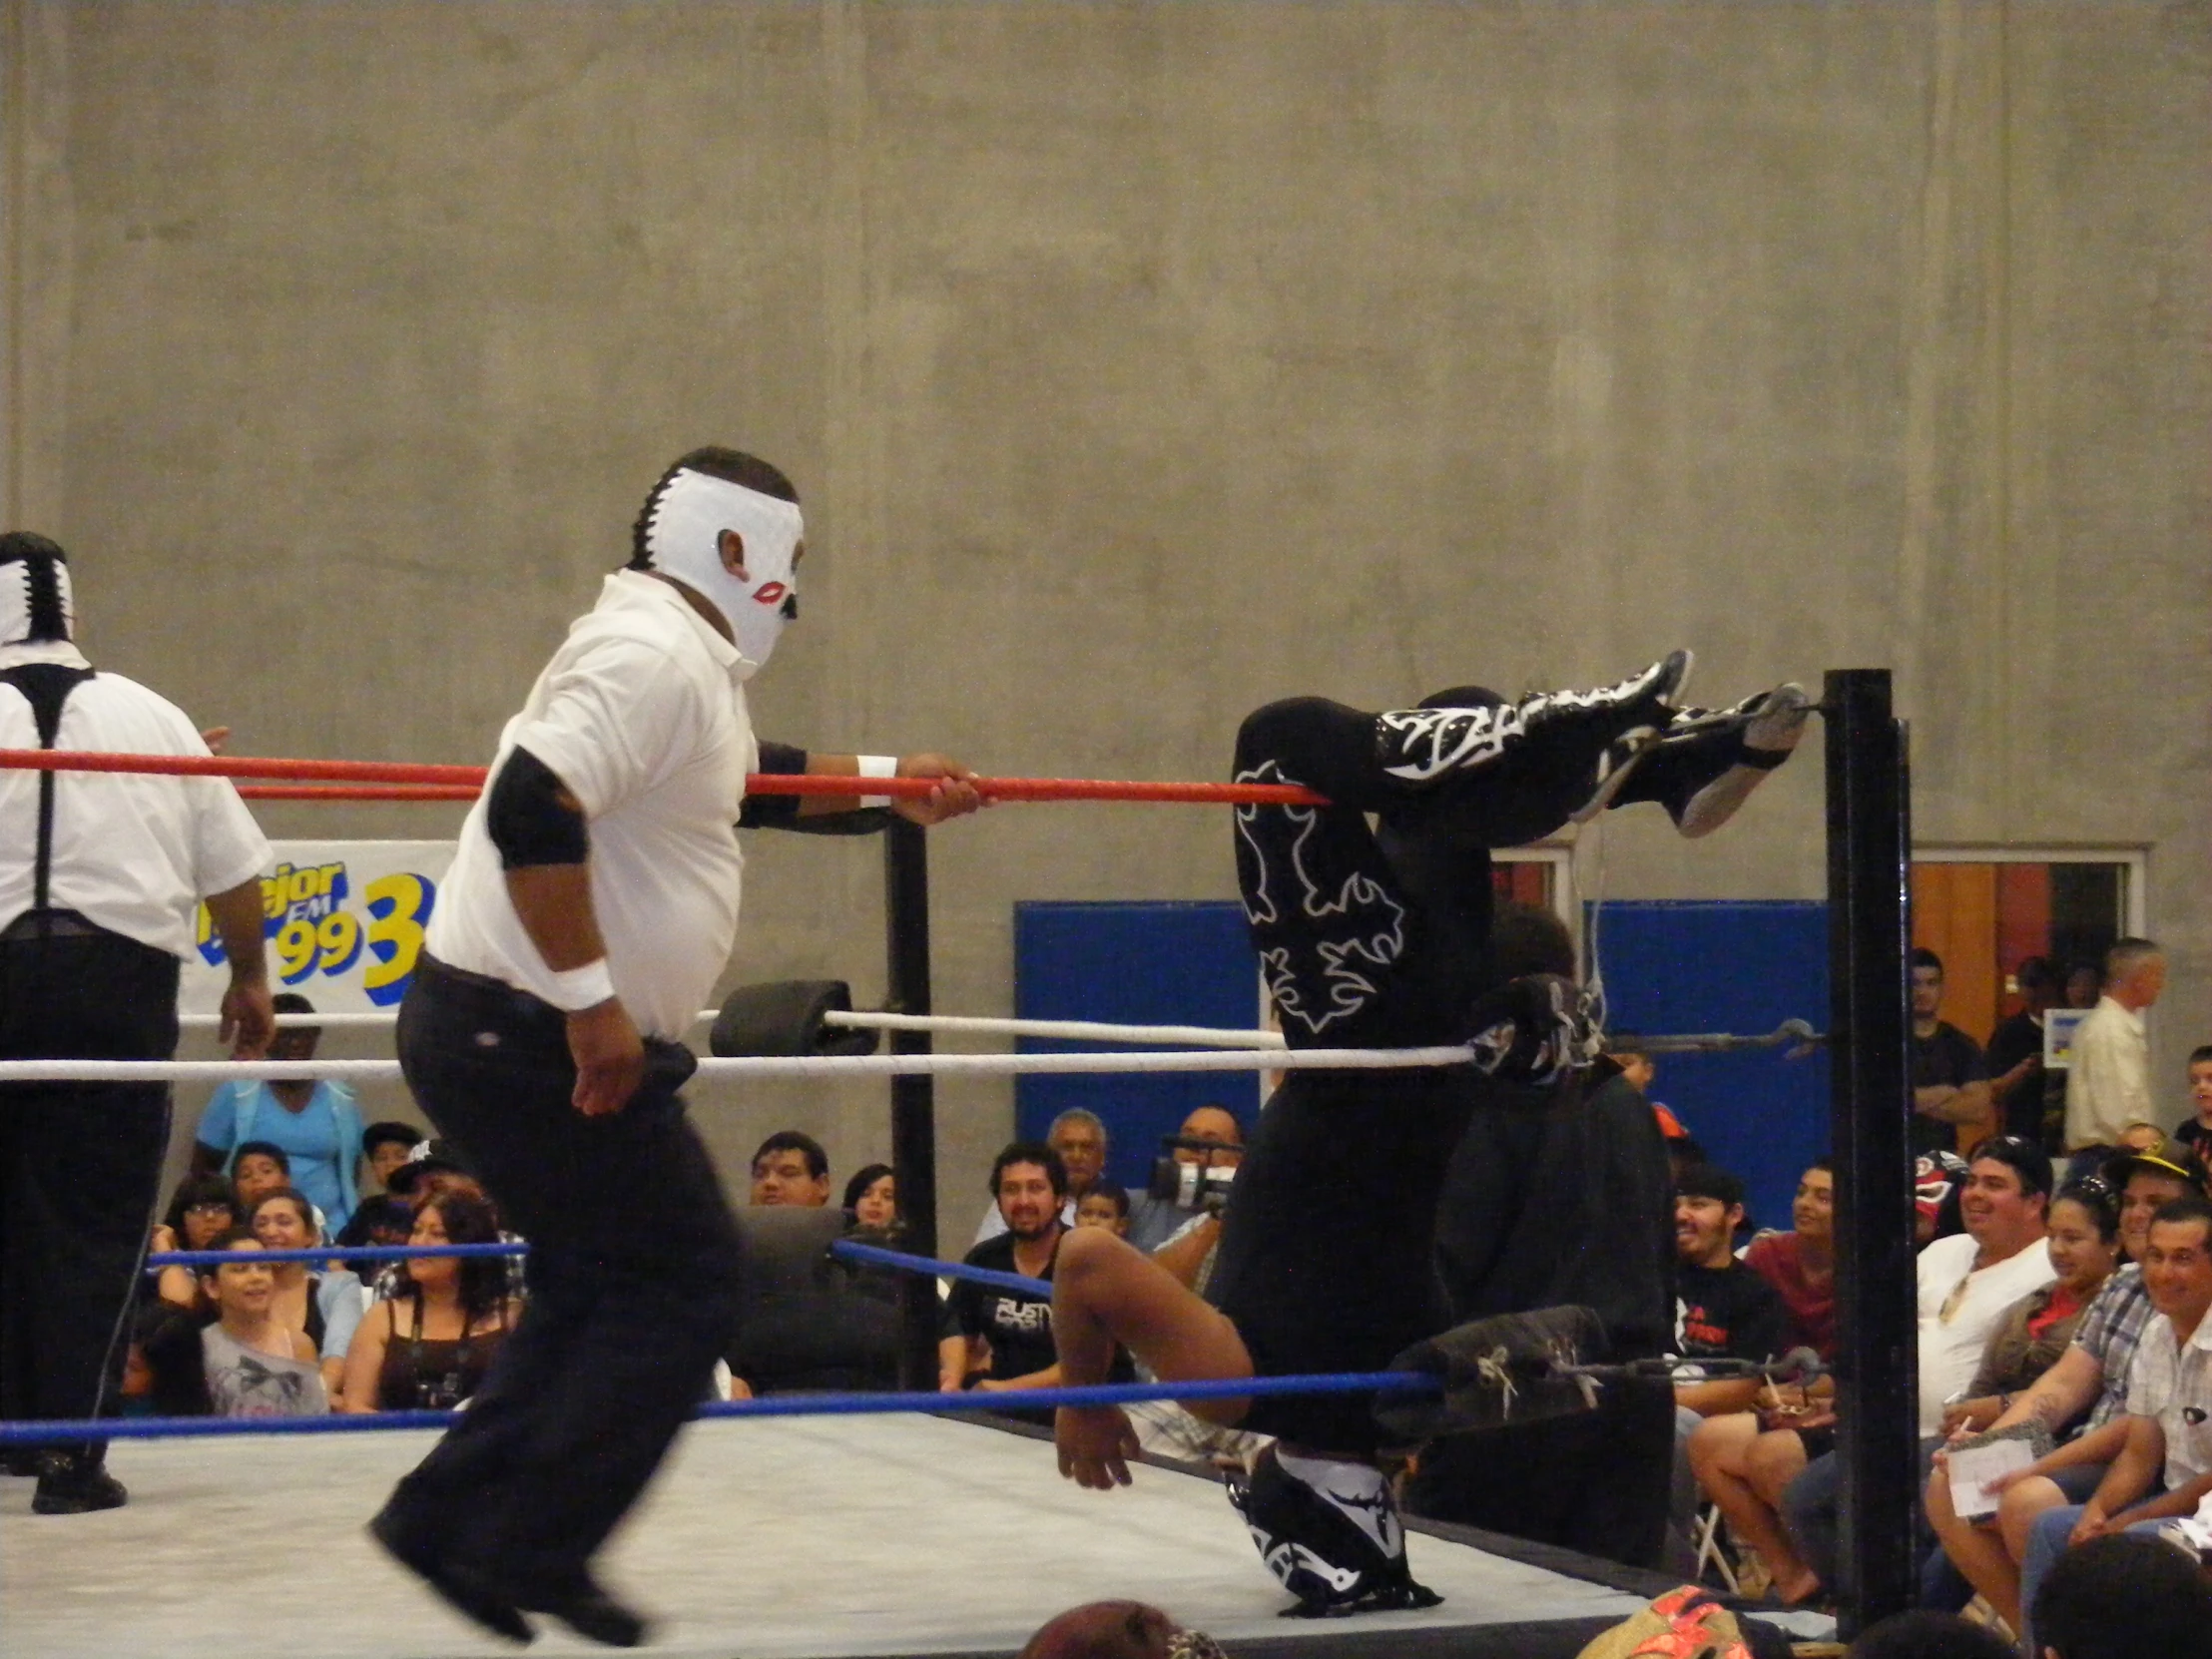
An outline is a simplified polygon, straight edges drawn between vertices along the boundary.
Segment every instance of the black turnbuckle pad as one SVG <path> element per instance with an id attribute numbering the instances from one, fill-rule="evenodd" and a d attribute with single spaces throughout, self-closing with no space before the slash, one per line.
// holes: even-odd
<path id="1" fill-rule="evenodd" d="M 739 986 L 726 998 L 710 1031 L 710 1052 L 719 1057 L 758 1056 L 799 1057 L 854 1056 L 872 1053 L 877 1047 L 877 1031 L 828 1024 L 827 1014 L 852 1010 L 849 985 L 842 981 L 791 980 Z"/>
<path id="2" fill-rule="evenodd" d="M 1484 1318 L 1455 1328 L 1403 1351 L 1389 1369 L 1423 1373 L 1439 1380 L 1440 1395 L 1383 1394 L 1377 1397 L 1375 1417 L 1391 1435 L 1410 1441 L 1567 1415 L 1595 1408 L 1599 1384 L 1574 1369 L 1604 1362 L 1610 1349 L 1599 1318 L 1588 1307 L 1566 1306 Z"/>

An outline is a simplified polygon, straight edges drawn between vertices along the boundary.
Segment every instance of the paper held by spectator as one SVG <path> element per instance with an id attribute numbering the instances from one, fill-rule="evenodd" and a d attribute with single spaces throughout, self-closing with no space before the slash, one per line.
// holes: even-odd
<path id="1" fill-rule="evenodd" d="M 1953 1512 L 1962 1520 L 1976 1520 L 1995 1515 L 1999 1497 L 1987 1490 L 1987 1484 L 2009 1471 L 2025 1468 L 2035 1460 L 2035 1449 L 2026 1439 L 2008 1438 L 1971 1446 L 1953 1448 L 1946 1454 Z"/>
<path id="2" fill-rule="evenodd" d="M 2050 1009 L 2045 1012 L 2043 1025 L 2044 1043 L 2043 1056 L 2046 1069 L 2069 1070 L 2076 1029 L 2092 1010 L 2068 1009 Z"/>

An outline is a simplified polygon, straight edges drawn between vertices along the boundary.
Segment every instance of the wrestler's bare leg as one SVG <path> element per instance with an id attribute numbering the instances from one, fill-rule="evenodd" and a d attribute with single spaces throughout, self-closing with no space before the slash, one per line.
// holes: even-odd
<path id="1" fill-rule="evenodd" d="M 1063 1385 L 1080 1386 L 1106 1382 L 1116 1346 L 1125 1347 L 1164 1382 L 1251 1378 L 1255 1365 L 1233 1324 L 1145 1254 L 1103 1229 L 1081 1228 L 1063 1237 L 1054 1269 L 1054 1329 Z M 1130 1482 L 1126 1459 L 1138 1449 L 1134 1432 L 1118 1406 L 1060 1407 L 1055 1416 L 1061 1473 L 1087 1487 L 1102 1489 Z M 1196 1399 L 1187 1403 L 1193 1413 L 1223 1426 L 1236 1426 L 1250 1408 L 1249 1398 Z"/>

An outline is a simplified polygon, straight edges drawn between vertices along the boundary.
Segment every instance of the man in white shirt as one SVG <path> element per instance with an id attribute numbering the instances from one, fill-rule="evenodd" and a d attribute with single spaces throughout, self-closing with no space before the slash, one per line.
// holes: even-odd
<path id="1" fill-rule="evenodd" d="M 1959 1204 L 1966 1232 L 1931 1243 L 1917 1257 L 1919 1385 L 1918 1432 L 1922 1441 L 1922 1480 L 1936 1444 L 1944 1405 L 1970 1382 L 1989 1335 L 2011 1305 L 2056 1278 L 2045 1243 L 2047 1208 L 2052 1187 L 2051 1160 L 2036 1144 L 2007 1135 L 1986 1141 L 1973 1154 Z M 1781 1508 L 1793 1541 L 1822 1583 L 1836 1583 L 1838 1468 L 1834 1451 L 1810 1461 L 1785 1492 Z"/>
<path id="2" fill-rule="evenodd" d="M 2022 1139 L 2003 1137 L 1984 1142 L 1972 1157 L 1959 1200 L 1964 1233 L 1929 1244 L 1917 1258 L 1919 1314 L 1919 1431 L 1924 1439 L 1938 1432 L 1944 1406 L 1974 1376 L 1989 1334 L 2012 1303 L 2052 1282 L 2056 1275 L 2044 1246 L 2052 1173 L 2047 1155 Z"/>
<path id="3" fill-rule="evenodd" d="M 261 879 L 271 848 L 233 786 L 222 778 L 0 770 L 0 1058 L 173 1059 L 180 962 L 195 949 L 197 907 L 205 899 L 229 957 L 232 980 L 222 1004 L 224 1039 L 242 1059 L 263 1053 L 274 1030 L 265 966 Z M 124 1317 L 153 1220 L 168 1136 L 168 1084 L 17 1083 L 0 1088 L 7 1127 L 0 1152 L 0 1416 L 87 1419 L 114 1408 L 120 1377 Z M 118 674 L 96 673 L 71 641 L 72 601 L 66 553 L 46 537 L 17 531 L 0 538 L 0 748 L 198 756 L 210 753 L 192 722 L 170 702 Z M 105 1443 L 94 1441 L 7 1463 L 8 1473 L 39 1473 L 33 1509 L 46 1515 L 117 1507 L 128 1495 L 104 1467 Z"/>
<path id="4" fill-rule="evenodd" d="M 2160 1123 L 2164 1117 L 2151 1091 L 2144 1011 L 2159 999 L 2165 980 L 2165 960 L 2160 947 L 2148 939 L 2122 938 L 2106 953 L 2104 991 L 2092 1012 L 2074 1030 L 2065 1104 L 2065 1141 L 2068 1152 L 2119 1144 L 2121 1132 L 2132 1122 Z"/>
<path id="5" fill-rule="evenodd" d="M 2021 1604 L 2032 1609 L 2044 1576 L 2065 1548 L 2100 1536 L 2131 1530 L 2156 1531 L 2164 1521 L 2191 1515 L 2212 1489 L 2212 1204 L 2193 1194 L 2168 1202 L 2153 1218 L 2141 1268 L 2143 1284 L 2154 1310 L 2130 1366 L 2126 1403 L 2127 1439 L 2086 1504 L 2049 1509 L 2035 1519 L 2022 1563 Z"/>
<path id="6" fill-rule="evenodd" d="M 821 755 L 756 742 L 743 689 L 796 611 L 796 568 L 805 549 L 796 489 L 778 469 L 739 451 L 710 447 L 688 453 L 656 483 L 635 526 L 633 557 L 571 631 L 502 735 L 489 784 L 466 823 L 397 1025 L 398 1054 L 414 1096 L 532 1245 L 529 1304 L 469 1409 L 370 1523 L 376 1540 L 459 1611 L 515 1641 L 532 1637 L 525 1611 L 547 1612 L 593 1640 L 635 1646 L 645 1622 L 598 1587 L 589 1564 L 700 1400 L 737 1322 L 739 1237 L 720 1179 L 676 1092 L 697 1063 L 679 1040 L 728 960 L 736 934 L 742 857 L 735 829 L 887 804 L 880 797 L 746 800 L 748 772 L 940 778 L 929 798 L 887 803 L 914 823 L 933 824 L 979 804 L 965 770 L 941 758 Z"/>

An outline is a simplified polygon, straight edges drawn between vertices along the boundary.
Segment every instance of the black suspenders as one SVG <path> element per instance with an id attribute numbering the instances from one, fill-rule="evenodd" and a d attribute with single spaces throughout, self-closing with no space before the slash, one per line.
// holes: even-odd
<path id="1" fill-rule="evenodd" d="M 0 670 L 0 682 L 15 687 L 31 706 L 42 751 L 54 749 L 64 706 L 75 688 L 93 675 L 95 670 L 54 663 L 33 663 Z M 34 913 L 41 915 L 49 909 L 56 774 L 50 770 L 40 773 L 33 905 Z"/>

